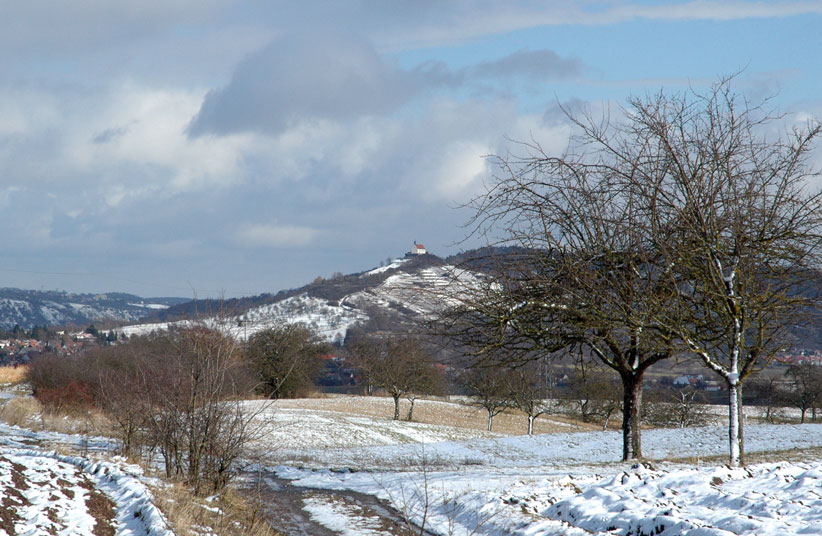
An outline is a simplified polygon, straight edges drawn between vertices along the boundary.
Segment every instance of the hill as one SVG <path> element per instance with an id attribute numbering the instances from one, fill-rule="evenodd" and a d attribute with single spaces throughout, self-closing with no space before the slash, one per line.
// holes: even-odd
<path id="1" fill-rule="evenodd" d="M 471 285 L 472 280 L 485 277 L 496 261 L 504 257 L 515 258 L 527 253 L 520 248 L 485 248 L 465 252 L 444 258 L 431 254 L 406 256 L 370 270 L 346 275 L 339 273 L 330 278 L 318 278 L 302 287 L 249 297 L 226 300 L 203 300 L 189 301 L 158 310 L 141 321 L 157 324 L 212 315 L 218 312 L 234 320 L 238 335 L 247 336 L 267 327 L 284 323 L 302 322 L 313 328 L 331 342 L 342 342 L 350 328 L 357 326 L 368 331 L 403 331 L 419 320 L 428 317 L 442 306 L 443 290 L 458 290 L 460 285 Z M 812 353 L 822 350 L 822 310 L 808 311 L 808 322 L 792 329 L 789 335 L 793 349 Z M 808 295 L 822 296 L 822 277 L 805 289 Z M 140 328 L 134 326 L 128 333 L 140 332 Z"/>
<path id="2" fill-rule="evenodd" d="M 444 259 L 431 254 L 407 256 L 371 270 L 347 275 L 339 274 L 327 279 L 319 278 L 303 287 L 247 298 L 220 301 L 212 300 L 201 300 L 184 303 L 157 312 L 148 319 L 153 322 L 142 326 L 130 326 L 124 330 L 128 334 L 146 331 L 171 322 L 221 313 L 230 319 L 239 336 L 246 337 L 269 326 L 300 322 L 310 326 L 330 342 L 342 343 L 351 327 L 358 326 L 371 331 L 401 331 L 423 317 L 427 317 L 441 306 L 441 301 L 434 293 L 457 285 L 468 284 L 480 275 L 476 272 L 457 268 Z"/>
<path id="3" fill-rule="evenodd" d="M 73 324 L 80 326 L 86 326 L 92 323 L 126 323 L 138 321 L 156 311 L 188 301 L 184 298 L 165 297 L 161 298 L 144 298 L 130 294 L 118 293 L 96 294 L 77 294 L 58 291 L 40 291 L 11 288 L 0 288 L 0 329 L 11 330 L 17 325 L 25 329 L 30 329 L 36 326 L 51 326 Z"/>

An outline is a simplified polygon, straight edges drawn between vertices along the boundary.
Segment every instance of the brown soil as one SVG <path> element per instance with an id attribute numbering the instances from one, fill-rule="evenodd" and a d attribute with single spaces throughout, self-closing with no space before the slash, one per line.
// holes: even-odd
<path id="1" fill-rule="evenodd" d="M 89 480 L 84 478 L 79 485 L 88 490 L 89 494 L 86 500 L 86 504 L 88 512 L 96 521 L 95 525 L 92 531 L 95 536 L 114 536 L 116 523 L 115 505 L 109 498 L 96 489 Z"/>

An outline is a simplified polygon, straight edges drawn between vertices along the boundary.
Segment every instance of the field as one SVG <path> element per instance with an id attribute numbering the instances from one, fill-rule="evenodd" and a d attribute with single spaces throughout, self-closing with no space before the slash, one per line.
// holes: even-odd
<path id="1" fill-rule="evenodd" d="M 378 528 L 357 504 L 318 491 L 355 492 L 379 498 L 400 513 L 400 517 L 431 534 L 518 534 L 749 535 L 822 534 L 822 425 L 749 425 L 746 429 L 747 452 L 756 463 L 742 470 L 724 467 L 728 433 L 722 424 L 698 428 L 645 430 L 644 437 L 645 464 L 620 463 L 621 439 L 619 431 L 583 431 L 564 420 L 544 419 L 542 425 L 552 432 L 531 437 L 487 433 L 482 430 L 483 415 L 470 408 L 440 401 L 417 401 L 421 423 L 390 422 L 391 400 L 343 398 L 279 402 L 267 410 L 266 463 L 278 477 L 306 489 L 302 504 L 313 520 L 342 534 L 397 534 L 395 529 Z M 511 426 L 522 425 L 523 417 L 511 415 Z"/>
<path id="2" fill-rule="evenodd" d="M 747 453 L 752 464 L 741 470 L 724 466 L 728 434 L 722 424 L 697 428 L 644 430 L 643 449 L 648 458 L 641 464 L 620 463 L 621 441 L 620 431 L 595 429 L 560 417 L 539 417 L 537 436 L 524 436 L 525 417 L 514 413 L 497 416 L 492 434 L 485 430 L 485 412 L 456 401 L 417 400 L 414 422 L 390 420 L 394 402 L 380 397 L 334 397 L 268 402 L 248 401 L 248 409 L 258 412 L 256 434 L 239 486 L 258 501 L 261 514 L 285 534 L 328 535 L 588 535 L 592 534 L 649 535 L 761 535 L 822 534 L 822 424 L 746 426 Z M 111 455 L 115 443 L 103 437 L 29 430 L 0 424 L 3 455 L 0 459 L 0 493 L 4 508 L 0 517 L 0 534 L 70 534 L 171 535 L 171 526 L 146 485 L 152 482 L 139 468 Z M 218 530 L 202 529 L 192 534 L 223 534 Z M 84 452 L 84 457 L 56 454 L 69 451 Z"/>

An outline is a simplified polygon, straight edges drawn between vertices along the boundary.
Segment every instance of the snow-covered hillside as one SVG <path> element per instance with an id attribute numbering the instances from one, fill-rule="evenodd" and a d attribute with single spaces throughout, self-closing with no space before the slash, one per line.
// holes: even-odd
<path id="1" fill-rule="evenodd" d="M 449 302 L 449 297 L 459 293 L 461 289 L 477 285 L 482 275 L 454 267 L 433 256 L 425 262 L 419 259 L 398 259 L 385 266 L 361 273 L 328 280 L 303 287 L 300 293 L 283 298 L 276 302 L 253 308 L 238 316 L 221 320 L 215 325 L 241 339 L 246 338 L 261 330 L 286 323 L 301 323 L 307 325 L 329 342 L 341 342 L 352 326 L 366 323 L 374 314 L 388 317 L 396 324 L 430 316 Z M 167 329 L 168 323 L 125 326 L 120 331 L 127 335 L 148 333 L 153 330 Z"/>
<path id="2" fill-rule="evenodd" d="M 28 330 L 35 326 L 46 326 L 71 324 L 82 325 L 105 321 L 133 322 L 152 313 L 185 300 L 178 298 L 151 300 L 144 300 L 137 296 L 122 294 L 75 294 L 53 291 L 35 291 L 5 288 L 0 290 L 0 329 L 12 329 L 16 324 Z"/>
<path id="3" fill-rule="evenodd" d="M 375 279 L 376 283 L 345 295 L 338 299 L 326 299 L 314 296 L 310 287 L 303 293 L 272 304 L 249 310 L 238 321 L 238 325 L 243 326 L 241 336 L 248 335 L 267 327 L 284 323 L 303 323 L 311 327 L 329 341 L 343 340 L 349 327 L 367 322 L 372 314 L 382 313 L 408 319 L 430 316 L 448 302 L 448 297 L 466 286 L 476 285 L 481 276 L 446 264 L 429 266 L 420 266 L 406 259 L 398 259 L 388 265 L 363 273 L 358 277 Z"/>
<path id="4" fill-rule="evenodd" d="M 332 342 L 344 339 L 346 332 L 351 326 L 365 321 L 369 318 L 364 312 L 352 307 L 319 298 L 312 297 L 307 294 L 302 294 L 275 303 L 250 310 L 237 321 L 239 335 L 243 337 L 248 336 L 268 327 L 280 325 L 287 323 L 301 323 L 307 325 L 328 341 Z"/>
<path id="5" fill-rule="evenodd" d="M 478 284 L 480 276 L 473 272 L 462 270 L 450 265 L 434 266 L 406 272 L 400 264 L 396 269 L 389 271 L 390 275 L 379 285 L 350 295 L 341 300 L 343 304 L 363 309 L 374 306 L 395 310 L 405 310 L 417 315 L 427 316 L 441 309 L 448 301 L 449 297 L 466 287 L 472 287 Z"/>

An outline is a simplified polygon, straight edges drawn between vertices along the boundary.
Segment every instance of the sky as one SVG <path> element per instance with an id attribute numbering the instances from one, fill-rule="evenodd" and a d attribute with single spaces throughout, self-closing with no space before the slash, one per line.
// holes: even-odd
<path id="1" fill-rule="evenodd" d="M 472 213 L 459 207 L 478 194 L 496 171 L 489 156 L 515 152 L 517 141 L 535 140 L 549 153 L 561 153 L 572 131 L 561 109 L 617 110 L 629 97 L 707 87 L 721 76 L 737 73 L 733 88 L 754 101 L 767 97 L 789 120 L 822 117 L 822 1 L 655 1 L 419 0 L 280 1 L 276 0 L 0 1 L 0 222 L 0 286 L 75 292 L 129 292 L 142 296 L 229 297 L 253 295 L 301 286 L 320 276 L 369 270 L 410 250 L 415 240 L 442 257 L 481 245 L 464 227 Z"/>

